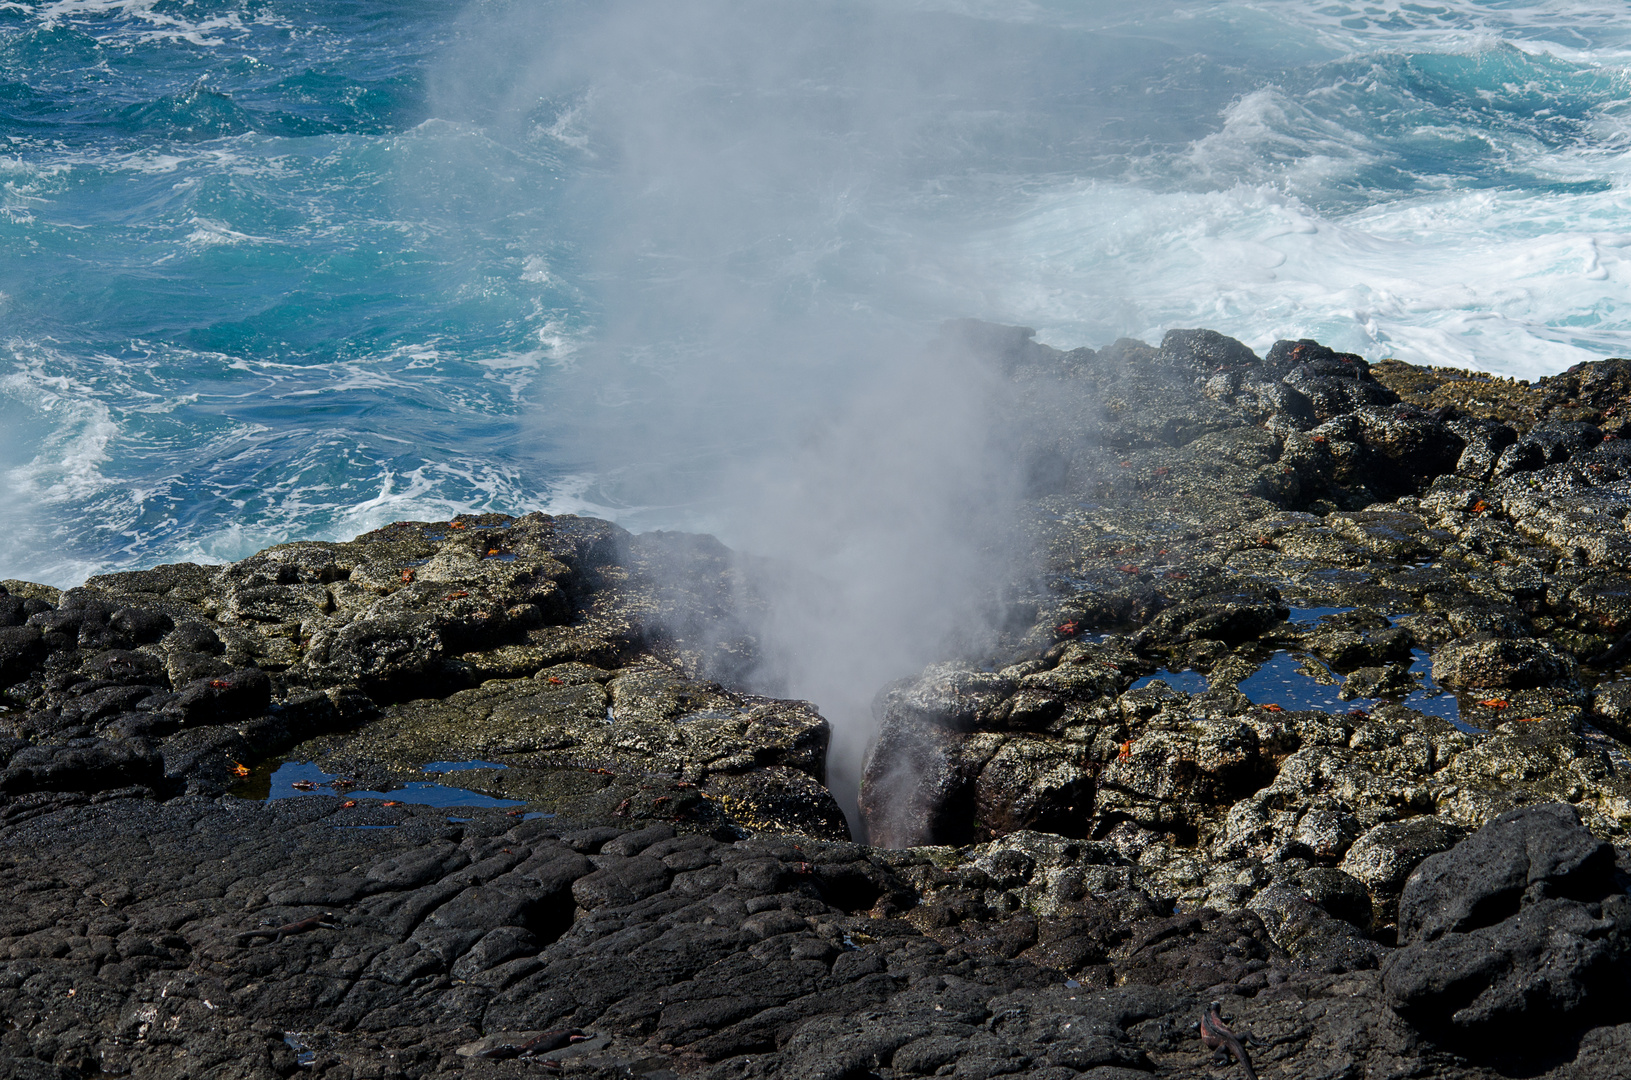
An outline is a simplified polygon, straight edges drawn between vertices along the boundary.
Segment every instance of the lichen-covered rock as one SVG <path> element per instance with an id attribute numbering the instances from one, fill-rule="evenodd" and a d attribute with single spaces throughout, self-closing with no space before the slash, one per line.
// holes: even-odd
<path id="1" fill-rule="evenodd" d="M 1522 638 L 1516 639 L 1495 638 L 1450 643 L 1433 654 L 1433 676 L 1439 682 L 1450 686 L 1488 688 L 1519 688 L 1548 685 L 1570 678 L 1574 673 L 1576 662 L 1570 653 L 1546 641 Z"/>
<path id="2" fill-rule="evenodd" d="M 1331 909 L 1353 911 L 1362 910 L 1357 898 L 1364 897 L 1364 889 L 1345 888 L 1320 879 L 1318 869 L 1305 871 L 1299 879 L 1273 884 L 1257 893 L 1248 907 L 1262 918 L 1269 937 L 1288 955 L 1332 973 L 1375 968 L 1386 951 L 1365 935 L 1369 925 L 1361 927 L 1332 913 Z"/>
<path id="3" fill-rule="evenodd" d="M 1392 924 L 1396 916 L 1397 900 L 1409 875 L 1426 857 L 1448 850 L 1464 837 L 1464 831 L 1453 823 L 1431 814 L 1375 825 L 1350 845 L 1340 864 L 1342 870 L 1365 886 L 1373 899 L 1372 920 L 1378 924 Z"/>
<path id="4" fill-rule="evenodd" d="M 479 515 L 389 526 L 349 542 L 283 544 L 228 567 L 174 566 L 97 577 L 78 590 L 0 582 L 0 857 L 12 887 L 0 914 L 0 1007 L 25 1021 L 0 1041 L 0 1071 L 163 1071 L 180 1058 L 255 1077 L 298 1070 L 286 1031 L 325 1075 L 516 1074 L 529 1038 L 580 1026 L 588 1037 L 544 1055 L 586 1077 L 708 1070 L 719 1080 L 795 1075 L 1189 1075 L 1205 1061 L 1192 1026 L 1207 999 L 1265 1038 L 1263 1075 L 1433 1075 L 1494 1080 L 1488 1061 L 1561 1080 L 1611 1074 L 1623 1052 L 1623 852 L 1610 876 L 1547 871 L 1519 891 L 1488 889 L 1429 942 L 1422 912 L 1461 912 L 1451 895 L 1410 901 L 1406 884 L 1469 833 L 1535 803 L 1566 802 L 1599 845 L 1631 827 L 1620 668 L 1631 656 L 1630 362 L 1610 360 L 1529 384 L 1340 354 L 1310 341 L 1277 343 L 1265 356 L 1210 330 L 1061 353 L 1019 328 L 960 323 L 944 340 L 992 363 L 994 444 L 1013 448 L 1023 573 L 985 582 L 993 624 L 955 628 L 960 651 L 884 689 L 859 803 L 872 848 L 854 844 L 825 779 L 826 723 L 811 705 L 757 696 L 780 676 L 758 633 L 774 614 L 757 565 L 710 539 L 568 517 Z M 250 764 L 254 786 L 287 755 L 332 775 L 312 796 L 267 806 L 211 802 Z M 525 803 L 507 812 L 420 810 L 344 794 L 426 780 Z M 1543 1012 L 1562 1037 L 1531 1056 L 1499 1037 Z M 174 935 L 115 927 L 124 910 Z"/>
<path id="5" fill-rule="evenodd" d="M 707 796 L 711 778 L 725 776 L 758 828 L 807 828 L 832 837 L 847 833 L 842 814 L 823 786 L 828 726 L 808 705 L 733 694 L 705 678 L 709 671 L 751 667 L 750 638 L 725 598 L 751 596 L 722 545 L 672 534 L 635 539 L 607 522 L 533 516 L 470 515 L 445 523 L 398 523 L 342 544 L 309 542 L 281 545 L 226 567 L 177 566 L 109 575 L 62 594 L 22 584 L 1 603 L 0 680 L 12 705 L 10 728 L 30 749 L 0 781 L 11 792 L 147 786 L 156 794 L 223 791 L 247 765 L 287 751 L 387 785 L 414 779 L 425 762 L 480 757 L 558 777 L 562 770 L 633 772 L 702 786 L 687 806 Z M 573 785 L 542 778 L 535 785 L 510 777 L 510 788 L 581 798 Z M 719 803 L 690 807 L 716 827 L 736 828 Z"/>
<path id="6" fill-rule="evenodd" d="M 1593 697 L 1592 720 L 1622 742 L 1631 743 L 1631 681 L 1617 681 L 1597 686 Z"/>

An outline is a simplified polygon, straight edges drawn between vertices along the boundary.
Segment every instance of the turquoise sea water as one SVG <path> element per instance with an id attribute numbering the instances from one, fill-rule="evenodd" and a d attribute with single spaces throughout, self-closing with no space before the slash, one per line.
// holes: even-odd
<path id="1" fill-rule="evenodd" d="M 890 2 L 313 3 L 296 0 L 9 0 L 0 9 L 0 574 L 70 585 L 90 572 L 180 559 L 229 560 L 285 538 L 342 538 L 391 520 L 478 510 L 586 510 L 649 526 L 732 527 L 718 479 L 739 462 L 789 443 L 942 318 L 969 315 L 1036 326 L 1042 340 L 1068 347 L 1204 324 L 1265 347 L 1278 337 L 1314 336 L 1372 357 L 1465 364 L 1528 377 L 1631 349 L 1629 21 L 1615 3 L 1173 2 L 1156 4 L 905 0 Z"/>

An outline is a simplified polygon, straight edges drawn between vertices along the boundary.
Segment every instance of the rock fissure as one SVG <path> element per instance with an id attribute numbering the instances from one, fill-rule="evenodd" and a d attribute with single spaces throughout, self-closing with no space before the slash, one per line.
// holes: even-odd
<path id="1" fill-rule="evenodd" d="M 883 689 L 859 802 L 871 846 L 857 844 L 827 784 L 828 723 L 811 704 L 766 696 L 768 569 L 703 536 L 629 534 L 606 522 L 537 514 L 398 523 L 343 543 L 286 543 L 227 567 L 179 565 L 100 576 L 73 590 L 6 581 L 0 603 L 0 1014 L 0 1071 L 21 1076 L 520 1076 L 541 1068 L 591 1077 L 987 1077 L 1022 1072 L 1057 1080 L 1192 1075 L 1208 1057 L 1195 1022 L 1218 999 L 1219 1023 L 1250 1032 L 1258 1075 L 1612 1076 L 1631 1048 L 1630 681 L 1618 669 L 1631 628 L 1629 360 L 1587 365 L 1531 385 L 1337 353 L 1312 341 L 1280 342 L 1264 356 L 1209 330 L 1061 353 L 1018 329 L 954 324 L 945 345 L 987 355 L 1011 392 L 992 399 L 993 424 L 1024 464 L 1018 503 L 1035 573 L 995 585 L 992 625 L 938 662 Z M 414 805 L 412 785 L 459 761 L 435 783 L 522 803 L 514 812 Z M 301 798 L 258 801 L 280 761 L 313 761 L 326 779 Z"/>

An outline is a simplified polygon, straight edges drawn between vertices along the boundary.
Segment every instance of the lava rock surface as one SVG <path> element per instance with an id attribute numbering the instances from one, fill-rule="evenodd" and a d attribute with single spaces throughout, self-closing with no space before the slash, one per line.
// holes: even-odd
<path id="1" fill-rule="evenodd" d="M 1020 526 L 1034 553 L 1023 580 L 992 582 L 993 625 L 877 693 L 878 734 L 863 771 L 856 837 L 826 785 L 827 723 L 810 703 L 776 698 L 758 636 L 777 569 L 703 538 L 537 514 L 398 523 L 343 543 L 284 544 L 228 566 L 177 565 L 99 576 L 72 590 L 4 581 L 0 627 L 0 1074 L 30 1078 L 521 1075 L 770 1077 L 1193 1077 L 1208 1068 L 1195 1023 L 1216 999 L 1264 1077 L 1620 1076 L 1630 1055 L 1631 593 L 1630 360 L 1585 365 L 1533 384 L 1340 354 L 1313 341 L 1278 342 L 1265 356 L 1211 330 L 1060 352 L 1020 328 L 957 323 L 941 342 L 989 364 L 996 444 L 1015 448 Z M 434 809 L 389 796 L 425 780 L 513 802 L 510 810 Z M 287 760 L 319 766 L 303 797 L 266 801 L 273 771 Z"/>

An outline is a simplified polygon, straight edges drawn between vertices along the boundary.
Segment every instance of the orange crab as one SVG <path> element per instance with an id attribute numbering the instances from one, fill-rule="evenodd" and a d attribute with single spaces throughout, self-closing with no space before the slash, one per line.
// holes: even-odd
<path id="1" fill-rule="evenodd" d="M 1278 704 L 1271 703 L 1262 705 L 1261 707 L 1264 711 L 1276 713 L 1284 712 L 1285 711 L 1284 707 Z"/>
<path id="2" fill-rule="evenodd" d="M 1477 701 L 1479 705 L 1492 709 L 1504 709 L 1509 707 L 1510 703 L 1503 699 L 1497 699 L 1494 698 Z"/>
<path id="3" fill-rule="evenodd" d="M 1130 760 L 1133 745 L 1133 741 L 1130 739 L 1125 741 L 1120 745 L 1118 759 L 1122 761 Z"/>
<path id="4" fill-rule="evenodd" d="M 243 777 L 249 776 L 252 769 L 236 761 L 231 761 L 231 770 L 236 776 Z"/>
<path id="5" fill-rule="evenodd" d="M 411 569 L 403 569 L 400 573 L 400 581 L 405 584 L 413 582 L 415 577 L 415 570 Z"/>
<path id="6" fill-rule="evenodd" d="M 1079 630 L 1079 626 L 1076 621 L 1072 620 L 1058 625 L 1054 627 L 1055 631 L 1060 634 L 1066 636 L 1073 636 L 1077 634 Z"/>
<path id="7" fill-rule="evenodd" d="M 1477 513 L 1481 513 L 1486 512 L 1488 508 L 1487 503 L 1483 500 L 1477 500 L 1472 508 L 1472 512 Z"/>

